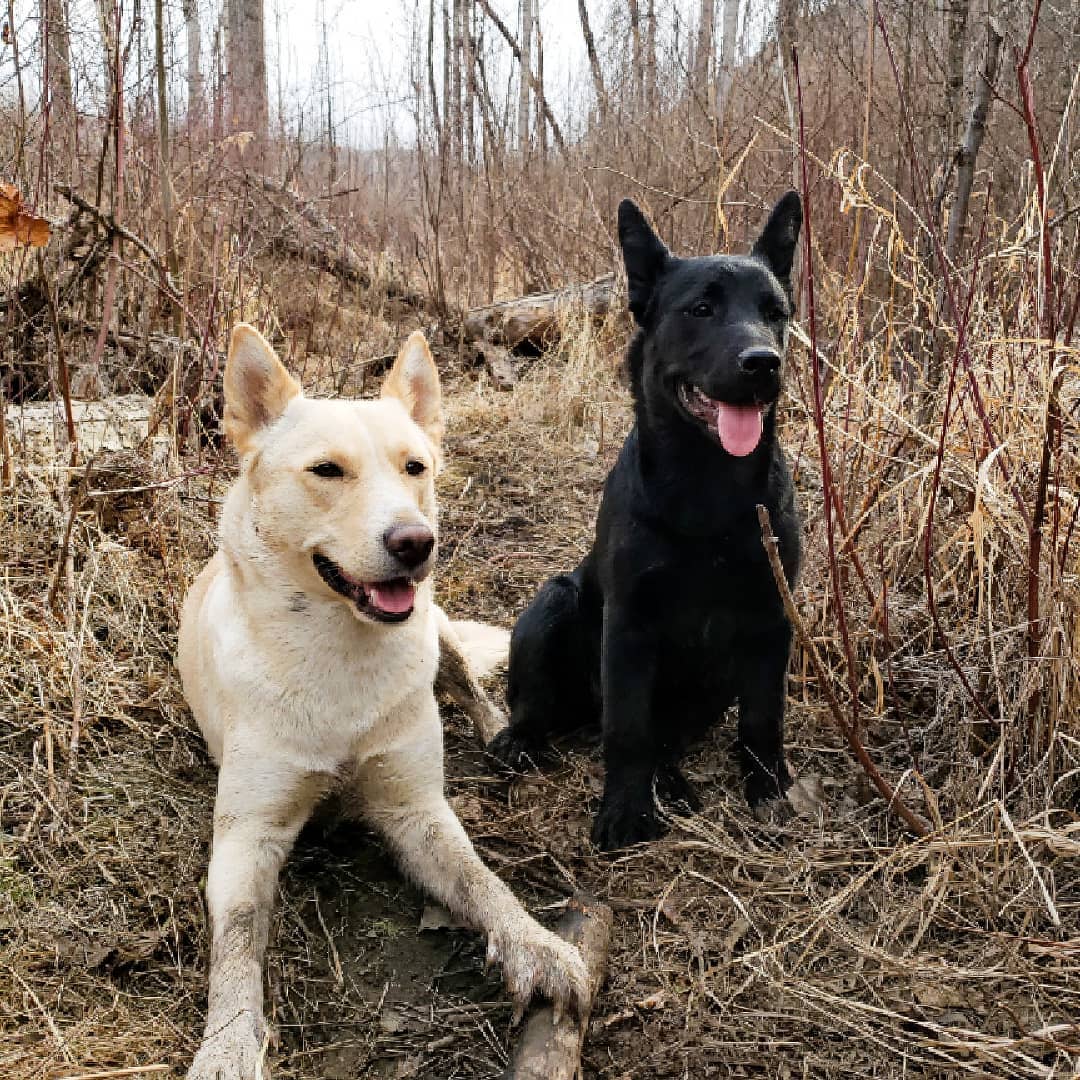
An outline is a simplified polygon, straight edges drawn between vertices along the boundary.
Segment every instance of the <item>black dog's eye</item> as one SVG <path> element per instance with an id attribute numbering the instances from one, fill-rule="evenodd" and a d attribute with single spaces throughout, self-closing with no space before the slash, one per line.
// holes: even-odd
<path id="1" fill-rule="evenodd" d="M 406 473 L 410 476 L 416 477 L 422 474 L 426 471 L 426 467 L 425 463 L 417 459 L 410 459 L 406 462 L 405 469 Z"/>
<path id="2" fill-rule="evenodd" d="M 337 464 L 330 461 L 324 461 L 310 467 L 309 471 L 320 478 L 334 479 L 344 477 L 344 470 Z"/>
<path id="3" fill-rule="evenodd" d="M 707 301 L 699 301 L 691 307 L 689 312 L 693 317 L 700 318 L 706 318 L 712 316 L 713 312 L 712 306 Z"/>
<path id="4" fill-rule="evenodd" d="M 763 313 L 766 318 L 771 321 L 780 321 L 786 319 L 788 315 L 787 307 L 775 299 L 767 299 L 763 305 Z"/>

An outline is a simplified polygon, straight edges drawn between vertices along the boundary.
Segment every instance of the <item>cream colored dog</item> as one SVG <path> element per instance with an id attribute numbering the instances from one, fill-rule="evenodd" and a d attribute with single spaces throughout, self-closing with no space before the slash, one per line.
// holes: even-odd
<path id="1" fill-rule="evenodd" d="M 241 457 L 240 474 L 223 505 L 219 550 L 189 590 L 181 619 L 178 664 L 186 696 L 220 770 L 207 890 L 212 936 L 207 1025 L 188 1080 L 243 1080 L 266 1075 L 262 967 L 278 873 L 301 827 L 324 796 L 338 792 L 347 808 L 381 831 L 408 874 L 464 921 L 488 934 L 488 959 L 499 961 L 519 1011 L 537 989 L 563 1008 L 584 1005 L 588 980 L 579 952 L 531 919 L 504 883 L 482 864 L 444 795 L 442 728 L 433 691 L 441 633 L 459 644 L 457 683 L 476 688 L 466 662 L 471 651 L 506 649 L 503 632 L 470 624 L 452 624 L 433 603 L 431 576 L 435 545 L 435 478 L 443 429 L 439 377 L 422 333 L 412 334 L 386 378 L 379 401 L 310 400 L 255 329 L 242 325 L 233 331 L 224 379 L 226 433 Z"/>

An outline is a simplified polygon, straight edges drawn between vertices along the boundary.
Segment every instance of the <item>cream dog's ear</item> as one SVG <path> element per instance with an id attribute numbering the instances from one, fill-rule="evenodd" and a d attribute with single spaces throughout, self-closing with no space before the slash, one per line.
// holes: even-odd
<path id="1" fill-rule="evenodd" d="M 259 432 L 281 416 L 290 401 L 301 394 L 301 387 L 285 368 L 268 342 L 253 326 L 241 323 L 232 330 L 224 375 L 224 397 L 225 401 L 224 428 L 228 438 L 241 455 L 250 450 Z"/>
<path id="2" fill-rule="evenodd" d="M 440 449 L 445 428 L 442 408 L 439 375 L 424 334 L 419 330 L 413 332 L 402 347 L 382 386 L 381 398 L 395 398 L 401 402 L 412 419 L 427 435 L 437 450 Z"/>

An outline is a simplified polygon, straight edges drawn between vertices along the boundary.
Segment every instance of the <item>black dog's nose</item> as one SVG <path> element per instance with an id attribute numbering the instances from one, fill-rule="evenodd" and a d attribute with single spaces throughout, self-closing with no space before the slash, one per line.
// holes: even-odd
<path id="1" fill-rule="evenodd" d="M 433 533 L 426 525 L 402 525 L 391 528 L 383 537 L 385 546 L 394 557 L 408 569 L 415 569 L 429 557 L 434 547 L 435 541 Z"/>
<path id="2" fill-rule="evenodd" d="M 774 374 L 779 370 L 781 363 L 781 357 L 777 351 L 768 347 L 752 347 L 744 350 L 737 356 L 741 370 L 750 375 L 761 375 Z"/>

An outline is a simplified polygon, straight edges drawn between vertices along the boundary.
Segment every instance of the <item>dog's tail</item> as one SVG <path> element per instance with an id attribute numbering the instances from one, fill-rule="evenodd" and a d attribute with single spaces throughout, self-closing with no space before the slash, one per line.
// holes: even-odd
<path id="1" fill-rule="evenodd" d="M 474 675 L 482 679 L 507 663 L 509 654 L 510 632 L 502 628 L 470 620 L 447 620 Z"/>
<path id="2" fill-rule="evenodd" d="M 508 664 L 510 633 L 505 629 L 471 620 L 451 620 L 439 605 L 434 606 L 441 641 L 444 653 L 448 649 L 459 654 L 470 674 L 475 678 L 484 678 Z"/>

